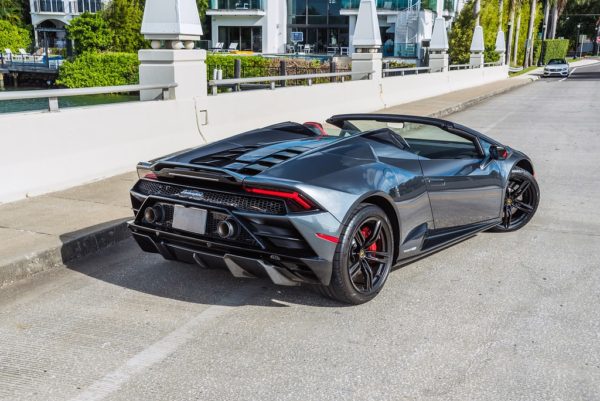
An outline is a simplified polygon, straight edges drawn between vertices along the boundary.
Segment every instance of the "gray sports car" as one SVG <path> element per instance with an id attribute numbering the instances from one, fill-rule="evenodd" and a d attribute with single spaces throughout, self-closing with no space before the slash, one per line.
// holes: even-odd
<path id="1" fill-rule="evenodd" d="M 325 124 L 285 122 L 233 136 L 223 140 L 138 165 L 139 180 L 130 192 L 135 218 L 128 224 L 135 239 L 144 251 L 159 253 L 167 259 L 193 263 L 206 268 L 225 266 L 236 277 L 266 276 L 279 285 L 312 284 L 327 296 L 346 303 L 359 304 L 373 299 L 382 288 L 393 266 L 404 264 L 486 230 L 505 232 L 519 229 L 528 223 L 536 211 L 540 196 L 531 160 L 524 154 L 462 125 L 439 119 L 402 115 L 350 114 L 331 117 Z"/>

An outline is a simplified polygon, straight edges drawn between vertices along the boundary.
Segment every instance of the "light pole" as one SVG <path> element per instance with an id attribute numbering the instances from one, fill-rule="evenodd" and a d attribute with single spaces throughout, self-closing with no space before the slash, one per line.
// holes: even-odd
<path id="1" fill-rule="evenodd" d="M 578 58 L 577 55 L 577 48 L 579 44 L 580 33 L 581 23 L 578 23 L 577 26 L 577 31 L 576 44 L 575 53 L 575 57 Z"/>

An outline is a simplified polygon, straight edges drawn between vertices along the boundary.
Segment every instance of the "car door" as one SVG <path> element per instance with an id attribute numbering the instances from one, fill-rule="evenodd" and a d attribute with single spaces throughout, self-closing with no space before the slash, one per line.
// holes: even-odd
<path id="1" fill-rule="evenodd" d="M 436 230 L 462 226 L 500 218 L 503 188 L 501 173 L 497 162 L 489 160 L 478 139 L 470 134 L 453 128 L 424 124 L 407 124 L 402 135 L 414 153 L 418 155 L 427 187 Z"/>

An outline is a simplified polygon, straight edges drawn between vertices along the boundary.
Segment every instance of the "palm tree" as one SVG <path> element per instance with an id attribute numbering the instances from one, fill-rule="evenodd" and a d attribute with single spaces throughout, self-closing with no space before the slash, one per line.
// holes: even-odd
<path id="1" fill-rule="evenodd" d="M 22 12 L 21 3 L 17 0 L 0 0 L 0 20 L 4 20 L 16 25 L 21 25 L 22 19 Z"/>
<path id="2" fill-rule="evenodd" d="M 515 15 L 517 10 L 520 10 L 522 4 L 522 0 L 511 0 L 509 18 L 507 38 L 508 37 L 507 43 L 506 56 L 506 63 L 510 65 L 511 57 L 511 50 L 518 47 L 518 31 L 514 42 L 513 40 L 515 28 Z M 519 14 L 519 27 L 520 25 L 520 12 Z"/>
<path id="3" fill-rule="evenodd" d="M 534 24 L 536 15 L 537 7 L 537 0 L 531 0 L 530 15 L 527 37 L 526 46 L 526 50 L 523 63 L 523 67 L 526 68 L 532 63 L 533 55 L 533 38 Z"/>
<path id="4" fill-rule="evenodd" d="M 517 63 L 518 54 L 519 40 L 520 31 L 521 19 L 521 5 L 519 1 L 519 4 L 517 18 L 517 22 L 515 36 L 513 50 L 514 48 L 513 64 L 516 65 Z"/>

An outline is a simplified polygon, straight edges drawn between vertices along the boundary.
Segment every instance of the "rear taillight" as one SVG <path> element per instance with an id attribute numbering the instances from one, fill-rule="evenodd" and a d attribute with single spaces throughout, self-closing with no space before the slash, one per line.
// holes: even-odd
<path id="1" fill-rule="evenodd" d="M 314 210 L 317 209 L 316 205 L 308 199 L 298 192 L 295 191 L 291 192 L 279 190 L 250 187 L 244 187 L 245 191 L 253 194 L 277 198 L 284 199 L 291 211 L 297 212 Z"/>

